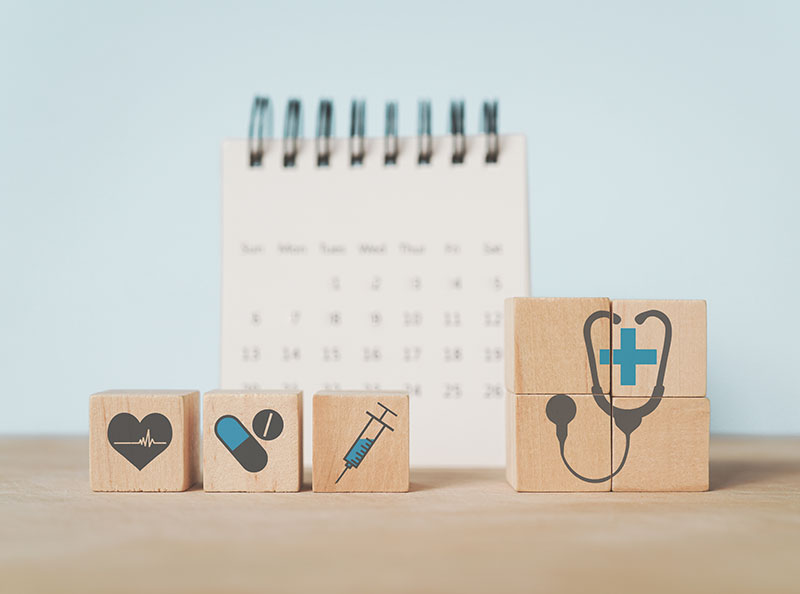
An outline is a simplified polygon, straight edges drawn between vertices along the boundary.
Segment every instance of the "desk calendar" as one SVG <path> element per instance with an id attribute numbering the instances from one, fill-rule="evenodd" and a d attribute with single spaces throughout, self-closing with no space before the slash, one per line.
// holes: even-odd
<path id="1" fill-rule="evenodd" d="M 305 458 L 310 461 L 310 397 L 319 389 L 401 389 L 410 392 L 411 465 L 495 466 L 504 464 L 503 299 L 529 293 L 527 190 L 525 137 L 501 134 L 497 163 L 485 163 L 485 136 L 465 136 L 464 163 L 452 163 L 452 137 L 433 137 L 430 164 L 418 164 L 417 138 L 399 138 L 396 163 L 384 164 L 384 139 L 364 139 L 364 162 L 353 167 L 347 139 L 330 139 L 328 165 L 320 168 L 313 143 L 300 141 L 294 166 L 285 168 L 281 142 L 267 141 L 261 166 L 251 168 L 247 140 L 225 141 L 223 148 L 223 194 L 221 384 L 222 388 L 302 388 L 306 399 Z"/>

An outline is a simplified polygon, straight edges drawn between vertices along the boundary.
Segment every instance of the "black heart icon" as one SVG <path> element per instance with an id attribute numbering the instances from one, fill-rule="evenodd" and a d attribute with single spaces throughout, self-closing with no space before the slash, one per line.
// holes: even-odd
<path id="1" fill-rule="evenodd" d="M 140 421 L 134 416 L 128 413 L 120 413 L 113 417 L 108 427 L 107 436 L 112 447 L 140 471 L 169 446 L 172 436 L 172 430 L 170 422 L 164 415 L 157 413 L 152 413 L 146 416 Z"/>

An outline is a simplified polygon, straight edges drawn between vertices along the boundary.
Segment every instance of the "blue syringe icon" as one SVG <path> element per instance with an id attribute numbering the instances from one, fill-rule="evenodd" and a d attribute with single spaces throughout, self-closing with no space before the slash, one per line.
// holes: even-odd
<path id="1" fill-rule="evenodd" d="M 394 431 L 393 427 L 389 426 L 383 419 L 387 413 L 397 417 L 397 414 L 381 403 L 376 403 L 384 409 L 379 418 L 369 411 L 365 411 L 370 418 L 363 428 L 351 447 L 343 458 L 346 464 L 344 469 L 336 481 L 337 485 L 348 469 L 358 467 L 385 429 Z M 374 420 L 380 427 L 374 436 L 365 436 Z"/>

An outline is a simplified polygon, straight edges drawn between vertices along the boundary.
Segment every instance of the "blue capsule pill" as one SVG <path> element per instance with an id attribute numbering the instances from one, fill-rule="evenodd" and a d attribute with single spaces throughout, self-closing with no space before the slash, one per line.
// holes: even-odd
<path id="1" fill-rule="evenodd" d="M 226 415 L 217 420 L 215 427 L 215 433 L 218 438 L 245 470 L 252 472 L 258 472 L 265 468 L 268 458 L 267 453 L 263 448 L 237 418 L 231 415 Z"/>

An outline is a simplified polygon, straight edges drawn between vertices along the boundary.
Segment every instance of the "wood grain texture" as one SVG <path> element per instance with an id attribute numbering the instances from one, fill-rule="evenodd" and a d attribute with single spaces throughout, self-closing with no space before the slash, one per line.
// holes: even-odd
<path id="1" fill-rule="evenodd" d="M 707 313 L 706 302 L 702 300 L 613 300 L 612 312 L 620 316 L 622 323 L 614 325 L 612 332 L 613 349 L 619 349 L 621 328 L 636 328 L 636 346 L 640 349 L 657 349 L 658 362 L 663 354 L 664 327 L 658 319 L 650 318 L 640 325 L 634 320 L 637 314 L 653 309 L 661 311 L 669 318 L 672 328 L 672 339 L 668 357 L 664 381 L 664 397 L 706 397 L 707 353 Z M 621 385 L 620 365 L 611 365 L 612 393 L 614 397 L 635 397 L 650 396 L 656 383 L 658 365 L 637 365 L 635 385 Z"/>
<path id="2" fill-rule="evenodd" d="M 591 314 L 599 310 L 610 311 L 610 301 L 606 298 L 511 298 L 505 300 L 505 378 L 507 391 L 519 394 L 591 394 L 592 382 L 583 333 L 584 323 Z M 592 327 L 593 346 L 596 356 L 600 349 L 608 349 L 610 344 L 610 319 L 600 319 Z M 607 366 L 598 366 L 600 384 L 604 394 L 610 393 L 610 372 Z"/>
<path id="3" fill-rule="evenodd" d="M 703 493 L 517 493 L 505 482 L 502 469 L 412 469 L 410 494 L 315 494 L 306 488 L 298 494 L 206 494 L 199 487 L 184 493 L 92 493 L 89 487 L 87 438 L 0 438 L 0 591 L 18 594 L 57 592 L 92 594 L 158 592 L 183 593 L 302 593 L 351 594 L 371 589 L 388 594 L 443 592 L 478 594 L 589 592 L 593 594 L 648 593 L 796 594 L 797 590 L 797 556 L 800 549 L 800 438 L 714 438 L 711 443 L 711 491 Z M 359 571 L 353 571 L 353 551 L 358 551 Z"/>
<path id="4" fill-rule="evenodd" d="M 506 393 L 507 427 L 507 479 L 517 491 L 546 492 L 607 491 L 611 490 L 611 481 L 592 483 L 581 480 L 573 475 L 565 465 L 560 452 L 560 444 L 556 434 L 556 425 L 546 417 L 546 407 L 551 395 L 520 395 Z M 586 477 L 599 478 L 609 476 L 611 467 L 611 418 L 596 405 L 592 396 L 584 395 L 571 395 L 576 407 L 576 417 L 569 423 L 567 438 L 565 442 L 565 458 L 576 472 Z"/>
<path id="5" fill-rule="evenodd" d="M 624 467 L 612 480 L 612 491 L 704 491 L 709 489 L 709 429 L 710 407 L 708 398 L 662 398 L 657 408 L 642 419 L 642 423 L 631 435 L 630 449 Z M 624 454 L 626 437 L 615 424 L 612 429 L 612 454 L 614 469 L 618 467 Z M 626 409 L 636 408 L 646 403 L 649 398 L 613 398 L 614 406 Z"/>
<path id="6" fill-rule="evenodd" d="M 316 393 L 313 398 L 312 481 L 313 490 L 317 492 L 406 492 L 409 488 L 409 398 L 407 392 L 371 391 L 328 391 Z M 396 416 L 387 413 L 383 419 L 393 430 L 384 430 L 358 466 L 347 470 L 336 483 L 346 466 L 344 458 L 371 417 L 368 412 L 380 418 L 384 410 L 379 403 L 389 408 Z M 374 419 L 362 438 L 373 438 L 382 426 Z"/>
<path id="7" fill-rule="evenodd" d="M 300 490 L 302 478 L 302 391 L 237 391 L 215 390 L 205 394 L 203 400 L 203 457 L 204 461 L 203 488 L 210 492 L 295 492 Z M 266 466 L 256 472 L 248 472 L 215 434 L 215 423 L 226 414 L 237 418 L 255 441 L 267 454 Z M 257 435 L 254 420 L 259 411 L 271 410 L 279 415 L 284 427 L 279 435 L 265 439 L 265 434 Z M 274 429 L 273 418 L 268 420 Z"/>
<path id="8" fill-rule="evenodd" d="M 200 426 L 199 393 L 195 391 L 179 390 L 110 390 L 90 396 L 90 469 L 92 489 L 96 491 L 184 491 L 200 480 Z M 170 442 L 165 449 L 140 470 L 113 448 L 108 436 L 109 424 L 118 413 L 129 413 L 141 422 L 148 414 L 157 413 L 166 416 L 171 426 L 172 434 Z M 135 438 L 145 440 L 148 436 L 145 427 Z M 159 435 L 151 435 L 152 439 L 159 440 Z M 150 447 L 145 445 L 131 447 Z"/>

